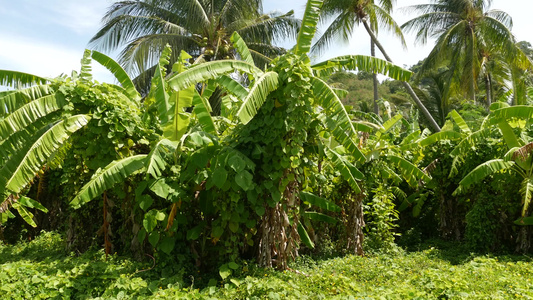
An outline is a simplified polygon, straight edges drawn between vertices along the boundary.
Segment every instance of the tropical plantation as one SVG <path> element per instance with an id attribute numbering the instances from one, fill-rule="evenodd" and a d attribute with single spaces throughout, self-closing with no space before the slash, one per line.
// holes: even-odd
<path id="1" fill-rule="evenodd" d="M 513 36 L 511 15 L 491 8 L 491 0 L 433 0 L 407 8 L 411 19 L 400 25 L 392 18 L 395 0 L 308 0 L 302 20 L 291 11 L 263 13 L 263 0 L 140 0 L 113 1 L 82 57 L 80 70 L 50 79 L 14 70 L 0 70 L 0 133 L 0 299 L 145 299 L 496 299 L 533 298 L 533 220 L 531 203 L 533 184 L 533 46 Z M 419 43 L 436 42 L 429 55 L 408 69 L 395 64 L 380 41 L 380 31 L 386 31 L 406 46 L 404 33 L 414 34 Z M 323 61 L 315 59 L 342 40 L 349 40 L 356 27 L 364 27 L 371 55 L 346 55 Z M 92 78 L 95 63 L 107 68 L 115 78 L 114 83 L 100 83 Z"/>

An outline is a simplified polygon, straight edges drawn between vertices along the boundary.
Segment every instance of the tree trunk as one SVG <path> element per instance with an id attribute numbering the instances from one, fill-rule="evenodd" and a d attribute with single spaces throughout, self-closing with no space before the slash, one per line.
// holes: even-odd
<path id="1" fill-rule="evenodd" d="M 474 105 L 477 105 L 476 96 L 475 80 L 473 80 L 472 84 L 470 97 L 473 101 Z"/>
<path id="2" fill-rule="evenodd" d="M 364 193 L 360 193 L 355 195 L 354 199 L 348 199 L 349 204 L 348 205 L 347 221 L 345 225 L 347 237 L 347 249 L 355 255 L 364 256 L 363 247 L 364 236 L 363 229 L 364 225 L 365 227 L 363 208 Z"/>
<path id="3" fill-rule="evenodd" d="M 403 85 L 418 107 L 427 120 L 429 121 L 430 125 L 434 131 L 439 132 L 441 131 L 441 129 L 427 109 L 420 100 L 408 82 L 401 81 Z M 386 52 L 381 44 L 371 29 L 366 21 L 363 21 L 363 24 L 368 33 L 387 61 L 392 63 L 392 59 L 390 57 Z"/>
<path id="4" fill-rule="evenodd" d="M 298 254 L 298 248 L 300 241 L 299 235 L 297 229 L 298 221 L 298 216 L 297 209 L 300 205 L 298 195 L 298 182 L 292 181 L 286 188 L 283 195 L 282 201 L 278 203 L 272 208 L 267 205 L 265 214 L 261 217 L 260 234 L 260 239 L 258 245 L 258 254 L 257 259 L 259 266 L 270 268 L 274 267 L 283 270 L 287 269 L 289 260 L 294 259 Z M 290 219 L 295 220 L 291 225 Z"/>
<path id="5" fill-rule="evenodd" d="M 377 115 L 379 115 L 379 110 L 378 103 L 377 101 L 379 96 L 378 93 L 378 82 L 377 75 L 374 71 L 373 74 L 373 105 L 374 113 Z M 375 57 L 375 44 L 371 38 L 371 56 L 374 57 Z"/>
<path id="6" fill-rule="evenodd" d="M 487 111 L 491 110 L 490 109 L 490 106 L 492 102 L 492 89 L 491 78 L 490 74 L 487 74 L 486 78 L 485 76 L 486 84 L 486 97 Z"/>

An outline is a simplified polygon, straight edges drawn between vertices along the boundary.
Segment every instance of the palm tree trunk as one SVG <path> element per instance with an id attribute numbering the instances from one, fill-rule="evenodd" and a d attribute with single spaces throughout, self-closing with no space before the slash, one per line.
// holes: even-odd
<path id="1" fill-rule="evenodd" d="M 374 113 L 377 115 L 379 115 L 379 109 L 377 101 L 379 96 L 378 93 L 378 82 L 377 75 L 374 71 L 373 73 L 373 105 Z M 371 38 L 371 56 L 374 57 L 376 56 L 375 51 L 375 44 Z"/>
<path id="2" fill-rule="evenodd" d="M 472 99 L 475 106 L 477 104 L 476 99 L 476 94 L 475 81 L 473 78 L 472 82 L 471 90 L 470 99 Z M 474 78 L 476 77 L 472 77 Z"/>
<path id="3" fill-rule="evenodd" d="M 430 125 L 434 131 L 439 132 L 441 131 L 441 129 L 427 109 L 420 100 L 413 90 L 409 83 L 402 81 L 403 85 L 418 107 L 419 109 L 426 118 L 430 124 Z M 368 33 L 387 61 L 392 63 L 392 59 L 390 57 L 386 52 L 381 44 L 371 29 L 366 20 L 363 20 L 363 24 Z"/>
<path id="4" fill-rule="evenodd" d="M 487 74 L 486 78 L 485 76 L 486 84 L 486 97 L 487 111 L 491 110 L 490 109 L 490 106 L 492 102 L 492 91 L 491 78 L 490 74 Z"/>

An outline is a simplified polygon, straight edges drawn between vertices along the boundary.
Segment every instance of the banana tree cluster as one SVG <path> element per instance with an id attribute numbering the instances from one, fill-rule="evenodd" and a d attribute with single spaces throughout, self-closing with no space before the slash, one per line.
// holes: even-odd
<path id="1" fill-rule="evenodd" d="M 116 185 L 128 182 L 125 199 L 134 198 L 137 213 L 133 218 L 133 244 L 149 243 L 157 249 L 170 254 L 179 243 L 189 243 L 194 254 L 200 261 L 215 252 L 234 261 L 241 252 L 254 252 L 260 264 L 269 267 L 287 268 L 287 261 L 298 254 L 300 240 L 310 247 L 314 244 L 308 233 L 310 220 L 334 221 L 322 212 L 338 212 L 340 208 L 317 194 L 320 190 L 318 175 L 323 164 L 330 164 L 337 171 L 334 179 L 344 181 L 357 195 L 363 192 L 359 182 L 366 177 L 356 167 L 379 156 L 398 166 L 409 183 L 418 182 L 416 168 L 405 159 L 384 153 L 379 140 L 367 154 L 358 148 L 359 131 L 368 132 L 369 126 L 353 122 L 340 99 L 344 92 L 330 87 L 325 80 L 326 76 L 340 70 L 371 70 L 399 80 L 407 80 L 412 73 L 385 61 L 367 56 L 344 56 L 313 65 L 308 55 L 319 17 L 322 1 L 310 0 L 307 5 L 297 43 L 288 53 L 273 60 L 265 71 L 256 66 L 248 48 L 238 34 L 234 33 L 231 40 L 241 59 L 193 63 L 187 53 L 181 52 L 177 61 L 168 70 L 171 52 L 168 46 L 156 66 L 150 92 L 142 102 L 130 79 L 118 64 L 97 52 L 92 52 L 92 57 L 110 67 L 123 87 L 114 87 L 118 98 L 129 102 L 142 121 L 139 126 L 150 127 L 149 141 L 132 141 L 132 145 L 149 146 L 136 151 L 126 151 L 107 165 L 97 170 L 71 201 L 71 207 L 78 208 L 96 198 L 107 199 L 106 192 Z M 2 172 L 2 188 L 7 198 L 21 194 L 38 172 L 76 129 L 83 127 L 91 118 L 100 117 L 97 112 L 79 116 L 71 116 L 57 123 L 49 120 L 41 127 L 60 126 L 64 137 L 45 144 L 35 143 L 37 149 L 46 148 L 48 152 L 15 147 L 6 158 L 23 157 L 18 165 L 7 162 Z M 3 123 L 12 124 L 10 120 L 19 118 L 16 109 L 24 104 L 4 100 L 1 107 L 7 107 Z M 53 111 L 72 111 L 72 107 L 61 102 L 61 97 L 53 96 L 41 105 L 48 110 L 47 101 L 57 102 Z M 19 124 L 18 131 L 7 125 L 2 125 L 6 139 L 17 132 L 27 129 L 34 121 Z M 381 125 L 375 125 L 378 140 L 400 119 L 396 118 Z M 209 98 L 217 96 L 222 104 L 221 116 L 212 116 Z M 82 70 L 82 79 L 90 82 L 86 71 Z M 30 170 L 23 166 L 31 162 Z"/>
<path id="2" fill-rule="evenodd" d="M 487 177 L 498 172 L 507 172 L 519 174 L 522 179 L 520 193 L 523 195 L 521 200 L 522 206 L 521 218 L 517 220 L 517 224 L 524 225 L 529 225 L 533 224 L 528 214 L 533 191 L 533 174 L 532 153 L 533 147 L 531 133 L 531 122 L 533 115 L 533 108 L 529 106 L 517 106 L 509 107 L 503 104 L 496 103 L 492 107 L 494 109 L 484 121 L 481 130 L 468 136 L 462 143 L 470 146 L 475 144 L 476 136 L 482 136 L 492 129 L 498 131 L 508 147 L 508 151 L 503 158 L 499 158 L 487 161 L 478 166 L 463 178 L 454 194 L 461 193 L 472 186 L 481 182 Z M 464 147 L 460 148 L 461 144 L 457 148 L 463 150 L 457 154 L 464 155 Z"/>

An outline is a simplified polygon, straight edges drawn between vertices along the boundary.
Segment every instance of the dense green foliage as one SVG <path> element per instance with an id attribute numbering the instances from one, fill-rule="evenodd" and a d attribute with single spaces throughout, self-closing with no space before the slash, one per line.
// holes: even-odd
<path id="1" fill-rule="evenodd" d="M 507 266 L 488 257 L 444 262 L 445 254 L 434 249 L 406 254 L 397 245 L 413 250 L 430 238 L 463 241 L 462 251 L 531 253 L 533 237 L 532 199 L 533 195 L 533 106 L 493 102 L 487 110 L 468 100 L 450 99 L 447 78 L 424 73 L 416 92 L 407 84 L 412 73 L 384 60 L 351 54 L 312 64 L 309 54 L 320 17 L 321 0 L 308 1 L 295 47 L 273 59 L 263 68 L 238 32 L 226 37 L 236 59 L 201 61 L 184 51 L 176 53 L 169 44 L 162 48 L 154 66 L 149 89 L 143 97 L 120 64 L 97 51 L 85 51 L 80 72 L 50 80 L 0 69 L 1 80 L 30 86 L 0 94 L 0 240 L 10 242 L 37 238 L 36 243 L 0 246 L 1 288 L 18 297 L 181 297 L 211 297 L 332 298 L 351 294 L 405 298 L 505 296 L 502 291 L 528 295 L 529 282 L 509 283 L 512 275 L 530 276 L 522 261 Z M 380 115 L 369 110 L 370 73 L 380 73 L 392 78 L 381 85 Z M 91 78 L 91 61 L 99 62 L 116 76 L 118 84 L 100 84 Z M 496 287 L 470 281 L 472 276 L 498 277 L 496 270 L 503 272 Z M 405 99 L 416 93 L 427 104 L 435 119 L 420 105 L 407 105 Z M 347 256 L 318 262 L 299 257 L 302 253 L 322 257 Z M 62 233 L 64 239 L 49 233 L 37 237 L 41 229 Z M 13 268 L 25 269 L 26 278 L 20 281 Z M 44 261 L 37 267 L 22 260 L 22 255 L 35 262 Z M 49 247 L 47 259 L 37 249 Z M 263 267 L 284 270 L 277 273 Z M 319 280 L 327 274 L 331 281 Z M 217 109 L 210 105 L 217 98 Z"/>

